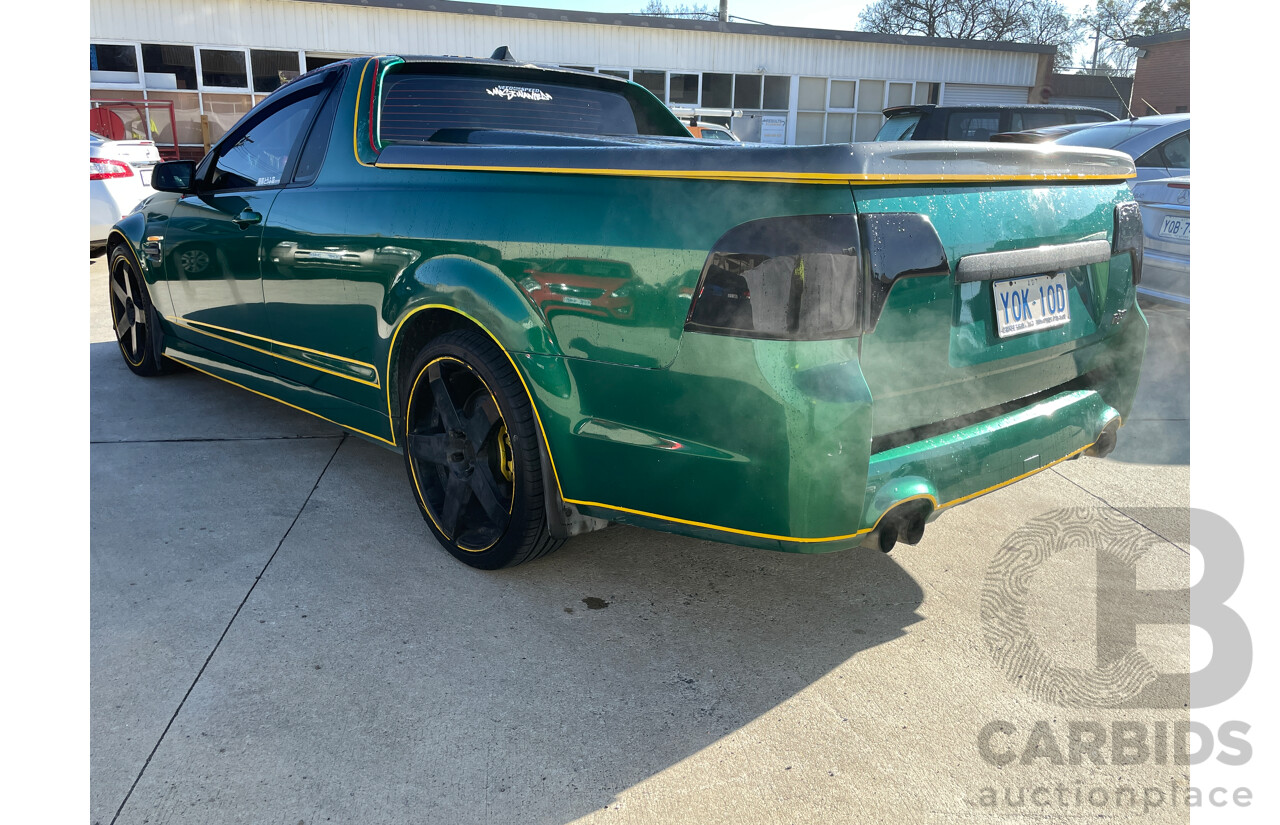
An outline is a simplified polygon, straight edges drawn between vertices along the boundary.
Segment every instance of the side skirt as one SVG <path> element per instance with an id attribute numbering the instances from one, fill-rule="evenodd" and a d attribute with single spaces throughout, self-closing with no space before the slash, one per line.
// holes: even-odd
<path id="1" fill-rule="evenodd" d="M 163 353 L 165 357 L 185 365 L 197 371 L 322 419 L 393 451 L 399 452 L 399 448 L 391 442 L 390 424 L 385 412 L 368 408 L 275 375 L 269 375 L 221 354 L 212 352 L 188 341 L 166 336 Z"/>

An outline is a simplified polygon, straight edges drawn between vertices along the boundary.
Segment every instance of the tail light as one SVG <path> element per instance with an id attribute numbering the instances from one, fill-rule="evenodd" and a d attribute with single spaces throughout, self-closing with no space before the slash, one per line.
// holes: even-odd
<path id="1" fill-rule="evenodd" d="M 134 176 L 134 171 L 128 163 L 116 160 L 90 157 L 90 180 L 99 180 L 129 177 Z"/>
<path id="2" fill-rule="evenodd" d="M 1115 208 L 1114 231 L 1112 249 L 1112 254 L 1116 255 L 1126 252 L 1130 253 L 1132 265 L 1132 281 L 1135 286 L 1141 281 L 1143 258 L 1143 227 L 1139 204 L 1131 201 L 1119 204 Z"/>
<path id="3" fill-rule="evenodd" d="M 706 260 L 685 326 L 685 330 L 753 338 L 792 340 L 817 340 L 859 335 L 862 327 L 860 260 L 857 223 L 853 215 L 810 215 L 761 219 L 738 225 L 721 237 Z"/>
<path id="4" fill-rule="evenodd" d="M 859 216 L 868 266 L 865 332 L 870 333 L 874 331 L 890 291 L 899 280 L 908 278 L 945 276 L 950 274 L 948 259 L 940 238 L 929 217 L 918 213 L 864 213 Z"/>

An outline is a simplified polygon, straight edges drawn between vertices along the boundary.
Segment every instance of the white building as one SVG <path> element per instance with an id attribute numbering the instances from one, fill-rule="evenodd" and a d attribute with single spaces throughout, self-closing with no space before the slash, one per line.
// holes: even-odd
<path id="1" fill-rule="evenodd" d="M 366 54 L 444 54 L 485 57 L 504 44 L 521 61 L 587 68 L 631 78 L 671 105 L 742 110 L 732 126 L 743 138 L 800 144 L 871 139 L 882 123 L 882 108 L 909 103 L 1038 102 L 1052 62 L 1053 47 L 848 32 L 427 0 L 94 0 L 90 8 L 90 100 L 139 101 L 173 105 L 174 124 L 165 105 L 139 110 L 116 106 L 98 117 L 116 118 L 129 136 L 142 137 L 150 130 L 159 143 L 181 143 L 184 156 L 196 156 L 283 80 L 337 59 Z"/>

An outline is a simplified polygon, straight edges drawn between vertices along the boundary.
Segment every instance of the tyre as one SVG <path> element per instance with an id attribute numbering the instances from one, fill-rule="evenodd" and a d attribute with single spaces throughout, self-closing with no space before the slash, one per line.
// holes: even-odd
<path id="1" fill-rule="evenodd" d="M 404 381 L 404 457 L 414 496 L 427 524 L 441 545 L 460 561 L 480 569 L 506 568 L 546 555 L 564 543 L 551 536 L 547 525 L 537 426 L 530 401 L 510 361 L 492 341 L 477 331 L 463 330 L 448 333 L 432 341 L 415 360 Z"/>
<path id="2" fill-rule="evenodd" d="M 167 366 L 157 360 L 156 336 L 161 335 L 155 310 L 151 302 L 146 285 L 133 261 L 122 245 L 112 249 L 109 261 L 109 301 L 115 335 L 127 365 L 133 373 L 143 376 L 154 376 L 170 371 Z"/>

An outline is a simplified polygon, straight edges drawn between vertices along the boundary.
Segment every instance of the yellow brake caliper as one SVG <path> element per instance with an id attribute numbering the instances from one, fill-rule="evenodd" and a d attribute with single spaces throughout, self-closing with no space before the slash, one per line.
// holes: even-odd
<path id="1" fill-rule="evenodd" d="M 501 424 L 498 434 L 498 447 L 499 453 L 498 458 L 500 471 L 505 479 L 509 482 L 514 481 L 514 465 L 513 452 L 508 431 L 505 422 Z"/>

